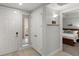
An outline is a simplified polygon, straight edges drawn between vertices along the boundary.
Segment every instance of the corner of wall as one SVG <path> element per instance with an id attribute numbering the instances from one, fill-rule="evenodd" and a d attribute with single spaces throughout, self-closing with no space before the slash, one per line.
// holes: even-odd
<path id="1" fill-rule="evenodd" d="M 60 51 L 62 51 L 62 48 L 60 48 L 56 50 L 55 51 L 48 54 L 48 56 L 52 56 Z"/>

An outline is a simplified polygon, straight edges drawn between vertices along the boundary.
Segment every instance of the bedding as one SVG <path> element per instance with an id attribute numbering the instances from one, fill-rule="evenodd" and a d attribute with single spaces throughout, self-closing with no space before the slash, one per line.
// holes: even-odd
<path id="1" fill-rule="evenodd" d="M 63 33 L 63 37 L 65 38 L 72 39 L 75 43 L 76 41 L 78 38 L 78 37 L 77 33 L 73 32 L 74 33 Z"/>
<path id="2" fill-rule="evenodd" d="M 68 33 L 73 34 L 73 31 L 69 30 L 64 30 L 64 33 Z"/>

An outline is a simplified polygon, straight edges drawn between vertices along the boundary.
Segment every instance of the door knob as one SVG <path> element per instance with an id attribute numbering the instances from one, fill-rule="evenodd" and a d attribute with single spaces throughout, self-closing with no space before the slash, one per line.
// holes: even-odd
<path id="1" fill-rule="evenodd" d="M 18 32 L 16 32 L 16 37 L 18 37 Z"/>
<path id="2" fill-rule="evenodd" d="M 34 37 L 37 37 L 37 35 L 34 35 Z"/>

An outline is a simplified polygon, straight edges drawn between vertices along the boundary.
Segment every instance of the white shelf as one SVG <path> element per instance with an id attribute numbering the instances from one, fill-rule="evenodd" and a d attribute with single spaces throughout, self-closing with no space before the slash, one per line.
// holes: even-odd
<path id="1" fill-rule="evenodd" d="M 47 24 L 47 26 L 59 26 L 59 24 Z"/>

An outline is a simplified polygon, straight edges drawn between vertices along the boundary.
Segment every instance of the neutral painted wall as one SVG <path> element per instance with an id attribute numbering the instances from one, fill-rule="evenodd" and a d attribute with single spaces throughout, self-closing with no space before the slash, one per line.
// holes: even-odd
<path id="1" fill-rule="evenodd" d="M 21 48 L 21 44 L 22 40 L 21 42 L 22 38 L 22 14 L 24 14 L 24 12 L 18 10 L 5 7 L 0 6 L 0 54 L 2 54 L 14 51 L 16 48 L 16 50 L 20 48 Z M 20 33 L 19 34 L 17 38 L 16 37 L 16 32 Z M 17 47 L 14 46 L 18 45 L 17 46 Z M 15 13 L 15 11 L 16 11 L 16 12 Z M 26 12 L 25 11 L 25 13 L 26 13 Z"/>
<path id="2" fill-rule="evenodd" d="M 67 18 L 67 16 L 63 18 L 63 27 L 67 27 L 69 24 L 73 24 L 73 26 L 79 26 L 79 15 L 77 14 L 76 13 L 75 18 L 73 15 L 69 15 Z"/>

